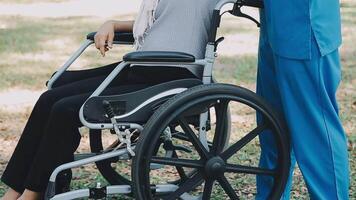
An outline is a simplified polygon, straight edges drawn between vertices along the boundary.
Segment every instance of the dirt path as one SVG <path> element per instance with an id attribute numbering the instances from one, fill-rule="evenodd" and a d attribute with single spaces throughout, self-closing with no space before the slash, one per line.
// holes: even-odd
<path id="1" fill-rule="evenodd" d="M 12 107 L 20 107 L 22 108 L 28 106 L 33 105 L 38 98 L 41 93 L 41 91 L 22 90 L 16 89 L 10 89 L 12 90 L 1 92 L 0 93 L 0 108 L 4 109 Z"/>
<path id="2" fill-rule="evenodd" d="M 71 1 L 51 3 L 22 4 L 8 4 L 0 3 L 0 16 L 3 15 L 32 16 L 30 17 L 48 17 L 55 18 L 64 17 L 83 16 L 87 16 L 108 17 L 118 15 L 124 15 L 132 13 L 137 12 L 141 0 L 79 0 L 71 0 Z"/>

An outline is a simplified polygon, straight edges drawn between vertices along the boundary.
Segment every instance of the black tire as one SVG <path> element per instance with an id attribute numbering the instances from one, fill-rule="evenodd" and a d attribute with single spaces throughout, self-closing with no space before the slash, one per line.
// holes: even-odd
<path id="1" fill-rule="evenodd" d="M 247 89 L 232 85 L 226 84 L 210 84 L 194 87 L 173 97 L 158 109 L 146 124 L 136 147 L 136 155 L 133 159 L 132 168 L 132 172 L 133 188 L 136 199 L 144 200 L 157 198 L 151 188 L 150 173 L 150 163 L 156 163 L 165 164 L 168 166 L 177 166 L 176 160 L 167 160 L 157 157 L 153 152 L 153 147 L 156 142 L 167 125 L 174 122 L 179 121 L 189 134 L 189 126 L 182 116 L 186 115 L 188 107 L 190 109 L 204 105 L 214 101 L 221 105 L 228 104 L 232 100 L 248 106 L 252 108 L 262 115 L 266 123 L 257 126 L 256 130 L 250 132 L 245 136 L 254 137 L 259 136 L 259 132 L 266 129 L 273 130 L 273 134 L 278 152 L 278 161 L 276 169 L 261 169 L 257 173 L 263 174 L 266 173 L 274 178 L 272 191 L 267 199 L 278 200 L 283 192 L 289 175 L 290 159 L 290 148 L 288 134 L 286 127 L 283 122 L 265 101 L 260 97 Z M 235 196 L 225 189 L 227 182 L 221 181 L 225 177 L 225 171 L 218 171 L 218 177 L 213 170 L 225 170 L 228 168 L 213 168 L 217 165 L 210 165 L 213 161 L 215 164 L 215 158 L 224 162 L 221 166 L 228 166 L 227 159 L 237 152 L 235 147 L 241 145 L 242 140 L 247 142 L 251 141 L 244 137 L 237 142 L 226 149 L 219 146 L 217 142 L 214 149 L 214 143 L 210 151 L 205 151 L 206 158 L 204 158 L 204 152 L 201 147 L 199 151 L 203 154 L 198 161 L 202 163 L 189 164 L 190 166 L 199 172 L 199 176 L 195 176 L 186 181 L 186 184 L 178 185 L 179 188 L 174 192 L 168 194 L 162 199 L 177 199 L 186 188 L 193 189 L 204 181 L 206 185 L 210 185 L 210 194 L 208 188 L 205 197 L 205 187 L 204 190 L 203 199 L 210 199 L 211 188 L 215 180 L 219 180 L 220 186 L 224 185 L 224 190 L 231 199 L 236 199 L 237 196 L 235 192 Z M 194 146 L 197 144 L 199 150 L 199 145 L 196 140 Z M 223 129 L 217 125 L 218 129 Z M 179 163 L 184 163 L 182 159 Z M 216 140 L 219 141 L 218 135 Z"/>

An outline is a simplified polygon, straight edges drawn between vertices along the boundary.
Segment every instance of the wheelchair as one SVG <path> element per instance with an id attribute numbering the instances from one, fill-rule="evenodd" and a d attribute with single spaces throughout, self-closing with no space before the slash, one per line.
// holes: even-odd
<path id="1" fill-rule="evenodd" d="M 221 0 L 217 4 L 213 13 L 211 29 L 204 59 L 197 59 L 192 55 L 182 52 L 150 51 L 137 51 L 126 54 L 121 62 L 106 78 L 81 107 L 79 115 L 83 125 L 90 129 L 90 141 L 91 153 L 76 155 L 75 161 L 58 166 L 51 175 L 44 199 L 59 200 L 85 198 L 95 199 L 112 198 L 116 194 L 126 195 L 139 199 L 162 199 L 166 200 L 181 199 L 214 199 L 214 195 L 219 194 L 220 198 L 241 199 L 252 199 L 251 194 L 244 196 L 246 192 L 233 188 L 252 178 L 232 183 L 231 179 L 240 179 L 246 175 L 254 178 L 262 176 L 270 179 L 271 189 L 268 199 L 279 199 L 284 190 L 289 175 L 290 155 L 288 132 L 284 122 L 261 97 L 249 90 L 235 85 L 216 83 L 212 76 L 212 72 L 218 45 L 224 38 L 216 39 L 222 14 L 221 10 L 224 5 L 232 3 L 234 7 L 227 12 L 235 16 L 251 19 L 258 25 L 258 21 L 241 11 L 242 7 L 247 6 L 263 9 L 263 2 L 259 0 Z M 133 92 L 118 95 L 102 96 L 101 94 L 122 69 L 132 65 L 179 66 L 203 66 L 203 73 L 201 79 L 183 79 L 166 82 Z M 94 162 L 100 172 L 110 185 L 103 187 L 88 188 L 61 193 L 56 188 L 56 181 L 59 174 L 76 167 L 82 166 Z M 270 132 L 276 148 L 276 165 L 269 169 L 258 167 L 258 162 L 248 159 L 248 163 L 232 163 L 232 158 L 251 143 L 258 143 L 258 138 L 266 132 Z M 257 119 L 258 123 L 250 130 L 234 130 L 231 116 L 235 112 L 231 104 L 237 104 L 248 108 Z M 94 33 L 90 33 L 84 43 L 72 56 L 52 77 L 47 83 L 50 90 L 54 83 L 87 48 L 94 43 Z M 115 33 L 114 44 L 133 44 L 133 33 Z M 107 148 L 103 145 L 103 130 L 109 130 L 119 140 Z M 131 175 L 120 174 L 113 164 L 122 162 L 131 168 Z M 236 132 L 243 132 L 236 141 L 230 142 Z M 259 148 L 259 144 L 254 145 Z"/>

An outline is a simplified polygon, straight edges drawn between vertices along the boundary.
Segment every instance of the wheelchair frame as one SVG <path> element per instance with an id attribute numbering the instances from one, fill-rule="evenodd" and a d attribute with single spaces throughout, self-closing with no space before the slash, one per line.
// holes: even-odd
<path id="1" fill-rule="evenodd" d="M 216 56 L 214 44 L 208 44 L 206 50 L 207 48 L 205 59 L 201 59 L 191 63 L 181 62 L 128 62 L 124 61 L 117 65 L 117 66 L 91 95 L 89 98 L 99 96 L 107 87 L 116 76 L 120 73 L 122 69 L 132 64 L 147 65 L 166 66 L 173 65 L 171 66 L 184 65 L 199 65 L 204 66 L 203 79 L 203 84 L 210 84 L 212 81 L 212 72 L 213 66 Z M 117 151 L 111 152 L 100 155 L 93 156 L 72 162 L 61 165 L 54 170 L 49 180 L 49 188 L 53 188 L 54 190 L 56 177 L 61 171 L 104 160 L 114 157 L 119 157 L 128 153 L 127 150 L 119 150 Z M 48 88 L 51 89 L 54 83 L 86 49 L 88 47 L 94 43 L 92 40 L 87 40 L 82 45 L 79 50 L 75 53 L 53 77 L 48 83 Z M 50 199 L 57 200 L 64 200 L 69 198 L 90 197 L 90 189 L 83 189 L 78 191 L 64 193 L 53 197 Z M 85 120 L 83 112 L 83 106 L 82 106 L 79 113 L 80 120 L 84 126 L 90 129 L 113 129 L 114 125 L 111 123 L 105 123 L 99 124 L 91 123 Z M 130 186 L 124 186 L 121 185 L 117 186 L 111 186 L 106 188 L 106 195 L 117 193 L 124 194 L 130 193 Z M 178 94 L 188 89 L 189 88 L 180 88 L 167 91 L 156 95 L 153 99 L 149 99 L 148 101 L 142 104 L 147 104 L 157 99 L 173 95 Z M 208 113 L 203 113 L 200 117 L 201 124 L 200 137 L 201 142 L 207 146 L 207 142 L 204 123 L 208 118 Z M 166 192 L 173 191 L 178 187 L 174 185 L 156 185 L 156 192 Z M 132 123 L 117 123 L 118 126 L 122 126 L 127 128 L 143 130 L 143 128 L 140 124 Z M 115 44 L 129 44 L 125 43 L 115 42 Z M 122 116 L 116 116 L 115 119 L 120 119 Z"/>
<path id="2" fill-rule="evenodd" d="M 107 87 L 116 76 L 126 67 L 131 64 L 163 66 L 192 65 L 199 65 L 204 66 L 203 76 L 202 80 L 204 84 L 210 84 L 212 81 L 212 71 L 214 62 L 217 55 L 214 50 L 216 45 L 210 43 L 207 45 L 205 58 L 190 63 L 184 62 L 138 62 L 124 61 L 117 65 L 115 68 L 92 94 L 89 98 L 99 96 Z M 108 159 L 110 158 L 123 156 L 129 153 L 124 149 L 120 150 L 116 151 L 94 156 L 88 154 L 89 157 L 61 165 L 54 170 L 49 180 L 49 184 L 47 194 L 48 194 L 47 198 L 54 200 L 62 200 L 86 197 L 90 197 L 95 198 L 95 194 L 90 193 L 98 190 L 84 189 L 69 192 L 53 196 L 53 192 L 55 187 L 55 181 L 59 173 L 65 170 L 96 162 Z M 93 40 L 87 39 L 81 46 L 48 82 L 48 89 L 52 88 L 54 83 L 88 47 L 94 43 Z M 83 106 L 82 106 L 79 113 L 80 120 L 84 126 L 90 129 L 113 129 L 114 125 L 111 123 L 107 123 L 97 124 L 86 121 L 83 114 Z M 131 186 L 126 185 L 118 185 L 116 186 L 109 186 L 105 188 L 105 195 L 116 194 L 131 194 Z M 154 99 L 149 99 L 149 101 L 143 104 L 147 104 L 157 99 L 168 96 L 178 94 L 188 89 L 189 88 L 180 88 L 167 91 L 156 95 Z M 207 141 L 204 129 L 205 125 L 203 125 L 208 118 L 208 112 L 200 115 L 201 127 L 200 138 L 201 142 L 207 146 Z M 175 191 L 178 186 L 171 184 L 165 185 L 157 185 L 155 189 L 157 193 L 163 193 Z M 143 128 L 140 124 L 132 123 L 118 123 L 117 125 L 129 128 L 143 130 Z M 132 44 L 127 42 L 114 42 L 114 44 Z M 122 118 L 121 116 L 117 116 L 116 119 Z M 189 197 L 184 199 L 189 199 Z"/>
<path id="3" fill-rule="evenodd" d="M 235 3 L 234 9 L 230 13 L 237 16 L 247 17 L 233 11 L 243 6 L 262 7 L 261 1 L 257 0 L 222 0 L 217 3 L 213 14 L 212 31 L 209 37 L 209 41 L 206 47 L 205 58 L 196 60 L 193 62 L 168 62 L 144 61 L 140 61 L 124 60 L 119 64 L 115 68 L 92 94 L 88 99 L 99 96 L 122 70 L 129 65 L 149 65 L 162 66 L 201 65 L 204 69 L 202 79 L 203 84 L 212 84 L 212 72 L 214 63 L 217 56 L 216 51 L 218 43 L 221 41 L 221 38 L 215 41 L 217 29 L 219 27 L 221 15 L 220 11 L 223 6 L 229 3 Z M 115 185 L 102 188 L 99 186 L 96 188 L 76 190 L 60 194 L 55 195 L 55 182 L 58 174 L 65 170 L 100 161 L 115 157 L 126 159 L 130 156 L 127 149 L 121 149 L 99 155 L 91 154 L 84 155 L 82 159 L 78 160 L 58 166 L 53 172 L 50 177 L 48 187 L 46 192 L 45 199 L 60 200 L 80 198 L 87 197 L 96 199 L 105 197 L 114 194 L 131 194 L 132 190 L 130 185 Z M 124 116 L 115 116 L 111 123 L 91 123 L 86 120 L 83 113 L 84 103 L 80 110 L 79 115 L 81 123 L 86 127 L 90 129 L 114 129 L 118 127 L 126 129 L 137 129 L 142 131 L 144 127 L 136 123 L 117 123 L 116 120 Z M 54 83 L 88 47 L 92 45 L 94 41 L 88 37 L 86 41 L 81 46 L 57 72 L 53 76 L 48 82 L 48 89 L 52 89 Z M 131 114 L 137 111 L 141 107 L 163 97 L 175 95 L 187 90 L 189 88 L 179 88 L 166 91 L 156 95 L 144 102 L 135 109 L 125 115 Z M 206 133 L 206 122 L 208 119 L 208 112 L 200 114 L 199 138 L 206 149 L 208 145 Z M 171 184 L 165 184 L 163 185 L 157 185 L 151 188 L 157 193 L 162 193 L 173 192 L 177 189 L 177 185 Z M 114 44 L 133 44 L 129 41 L 114 41 Z M 185 194 L 180 197 L 183 199 L 198 199 Z M 133 145 L 132 149 L 136 148 Z"/>

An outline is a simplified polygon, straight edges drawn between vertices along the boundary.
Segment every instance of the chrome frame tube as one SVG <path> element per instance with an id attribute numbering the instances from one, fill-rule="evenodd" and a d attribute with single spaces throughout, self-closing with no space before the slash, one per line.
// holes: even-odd
<path id="1" fill-rule="evenodd" d="M 120 62 L 114 69 L 104 80 L 99 86 L 91 95 L 89 98 L 91 97 L 98 96 L 104 91 L 107 87 L 115 78 L 122 70 L 123 69 L 127 66 L 127 63 L 123 62 Z"/>
<path id="2" fill-rule="evenodd" d="M 209 151 L 208 143 L 207 139 L 206 128 L 206 123 L 208 119 L 208 112 L 206 112 L 201 114 L 200 113 L 199 124 L 199 139 L 200 141 L 207 150 Z"/>
<path id="3" fill-rule="evenodd" d="M 215 51 L 215 46 L 212 44 L 208 44 L 206 48 L 205 59 L 204 59 L 206 63 L 204 67 L 203 76 L 202 78 L 203 84 L 208 84 L 212 83 L 212 79 L 213 67 L 215 60 L 215 59 L 217 55 Z"/>
<path id="4" fill-rule="evenodd" d="M 216 4 L 215 9 L 216 10 L 221 10 L 221 8 L 225 5 L 229 3 L 235 3 L 238 1 L 236 0 L 221 0 Z"/>
<path id="5" fill-rule="evenodd" d="M 47 88 L 50 90 L 52 87 L 55 81 L 70 67 L 73 63 L 90 45 L 94 44 L 94 41 L 90 40 L 87 39 L 85 42 L 83 42 L 79 49 L 73 53 L 71 57 L 63 64 L 63 66 L 58 69 L 58 70 L 48 82 Z M 130 42 L 114 41 L 113 44 L 124 45 L 132 45 L 132 43 Z"/>
<path id="6" fill-rule="evenodd" d="M 92 44 L 95 43 L 91 40 L 86 40 L 80 47 L 77 51 L 75 51 L 69 59 L 64 63 L 62 67 L 58 69 L 56 73 L 51 78 L 48 82 L 47 88 L 50 90 L 51 90 L 53 85 L 58 78 L 66 71 L 79 56 Z"/>
<path id="7" fill-rule="evenodd" d="M 127 117 L 133 114 L 145 106 L 151 103 L 164 97 L 166 97 L 180 93 L 188 89 L 189 88 L 176 88 L 174 89 L 168 90 L 164 92 L 158 94 L 148 99 L 144 102 L 142 103 L 138 106 L 129 112 L 126 113 L 122 115 L 117 116 L 113 117 L 117 120 Z"/>
<path id="8" fill-rule="evenodd" d="M 73 168 L 88 164 L 104 160 L 115 157 L 121 156 L 128 153 L 129 152 L 125 149 L 121 149 L 115 151 L 102 154 L 80 160 L 75 161 L 63 164 L 57 167 L 52 173 L 49 180 L 51 182 L 55 182 L 57 176 L 60 172 L 64 170 Z M 132 147 L 135 148 L 135 146 Z"/>
<path id="9" fill-rule="evenodd" d="M 80 189 L 78 190 L 71 191 L 69 192 L 63 193 L 56 195 L 55 196 L 50 199 L 52 200 L 63 200 L 76 199 L 80 198 L 89 197 L 90 195 L 90 190 L 88 189 Z"/>

